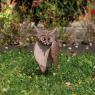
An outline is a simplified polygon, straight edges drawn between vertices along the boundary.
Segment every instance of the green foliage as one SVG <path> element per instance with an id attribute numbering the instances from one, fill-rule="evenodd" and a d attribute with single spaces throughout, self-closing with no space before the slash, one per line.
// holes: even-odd
<path id="1" fill-rule="evenodd" d="M 36 10 L 36 17 L 37 17 L 42 21 L 46 24 L 45 25 L 53 27 L 51 26 L 63 26 L 69 23 L 69 21 L 73 21 L 73 20 L 78 18 L 79 15 L 84 13 L 85 10 L 83 9 L 86 4 L 86 2 L 82 0 L 63 0 L 65 1 L 57 0 L 47 0 L 49 1 L 44 1 Z"/>
<path id="2" fill-rule="evenodd" d="M 5 11 L 0 13 L 0 36 L 1 34 L 0 39 L 1 39 L 0 44 L 8 44 L 9 43 L 10 44 L 15 41 L 12 41 L 16 39 L 12 39 L 15 37 L 13 36 L 17 36 L 18 29 L 18 25 L 16 24 L 19 24 L 20 20 L 20 17 L 17 12 L 12 10 L 10 7 L 6 7 Z"/>
<path id="3" fill-rule="evenodd" d="M 59 23 L 56 22 L 59 22 L 60 15 L 61 13 L 59 9 L 58 8 L 57 4 L 46 2 L 42 3 L 37 9 L 36 7 L 36 12 L 35 17 L 39 18 L 41 22 L 42 22 L 46 25 L 45 26 L 50 27 L 54 26 L 52 27 L 56 26 L 59 26 Z"/>
<path id="4" fill-rule="evenodd" d="M 85 13 L 84 11 L 85 6 L 87 6 L 87 2 L 84 0 L 45 0 L 37 7 L 33 9 L 31 6 L 31 0 L 22 0 L 17 2 L 19 3 L 14 8 L 10 8 L 6 3 L 6 9 L 5 7 L 4 10 L 0 12 L 0 40 L 0 45 L 3 44 L 12 44 L 17 41 L 15 40 L 19 38 L 17 37 L 23 38 L 19 40 L 27 39 L 26 35 L 27 35 L 28 31 L 23 32 L 25 33 L 19 32 L 20 25 L 27 19 L 31 22 L 34 21 L 39 21 L 47 27 L 49 28 L 54 27 L 62 27 L 62 28 L 67 25 L 74 20 L 78 18 L 79 15 Z M 64 35 L 63 30 L 60 33 L 60 39 L 65 40 L 69 39 L 67 35 Z M 29 38 L 28 39 L 31 39 L 31 35 L 27 37 Z M 19 35 L 24 34 L 23 37 Z M 4 1 L 6 2 L 6 0 L 2 0 L 2 2 Z M 32 39 L 32 43 L 34 40 L 36 39 Z"/>
<path id="5" fill-rule="evenodd" d="M 30 53 L 24 50 L 19 49 L 21 50 L 9 51 L 5 51 L 4 53 L 0 53 L 0 94 L 3 95 L 94 95 L 95 93 L 95 54 L 82 54 L 78 56 L 75 57 L 67 56 L 61 52 L 59 58 L 59 63 L 61 66 L 60 70 L 58 72 L 56 69 L 53 65 L 48 74 L 49 75 L 43 76 L 45 75 L 39 75 L 39 69 L 34 59 L 34 56 Z"/>

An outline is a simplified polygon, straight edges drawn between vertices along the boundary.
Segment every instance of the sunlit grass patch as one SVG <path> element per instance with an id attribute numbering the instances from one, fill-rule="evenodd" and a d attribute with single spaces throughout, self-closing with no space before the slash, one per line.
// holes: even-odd
<path id="1" fill-rule="evenodd" d="M 38 74 L 39 73 L 39 69 L 34 58 L 33 54 L 24 50 L 16 50 L 14 51 L 6 51 L 2 53 L 0 53 L 0 95 L 95 95 L 95 54 L 89 54 L 85 53 L 78 56 L 73 57 L 65 55 L 64 53 L 60 52 L 59 60 L 59 64 L 62 66 L 58 72 L 53 64 L 52 69 L 51 67 L 50 71 L 46 76 Z"/>

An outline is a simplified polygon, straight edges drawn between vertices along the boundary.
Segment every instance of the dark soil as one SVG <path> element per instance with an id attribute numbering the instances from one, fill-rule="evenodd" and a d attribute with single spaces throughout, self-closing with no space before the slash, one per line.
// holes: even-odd
<path id="1" fill-rule="evenodd" d="M 60 49 L 61 50 L 64 52 L 66 51 L 71 53 L 78 52 L 76 53 L 88 52 L 95 53 L 95 44 L 92 44 L 92 46 L 88 45 L 80 44 L 78 47 L 74 45 L 69 45 L 61 46 Z M 34 45 L 23 46 L 13 45 L 4 45 L 6 46 L 1 46 L 0 48 L 0 52 L 11 50 L 22 49 L 24 49 L 30 52 L 34 51 L 33 50 Z"/>

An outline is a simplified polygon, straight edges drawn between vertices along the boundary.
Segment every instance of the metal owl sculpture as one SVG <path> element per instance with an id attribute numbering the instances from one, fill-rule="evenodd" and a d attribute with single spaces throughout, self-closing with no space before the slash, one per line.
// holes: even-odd
<path id="1" fill-rule="evenodd" d="M 45 73 L 50 67 L 53 61 L 54 64 L 56 64 L 56 66 L 60 66 L 58 64 L 58 55 L 59 47 L 57 39 L 57 35 L 56 37 L 58 31 L 56 27 L 55 29 L 49 31 L 49 30 L 42 29 L 38 28 L 35 26 L 34 26 L 36 33 L 37 40 L 34 47 L 34 56 L 39 66 L 42 73 Z"/>

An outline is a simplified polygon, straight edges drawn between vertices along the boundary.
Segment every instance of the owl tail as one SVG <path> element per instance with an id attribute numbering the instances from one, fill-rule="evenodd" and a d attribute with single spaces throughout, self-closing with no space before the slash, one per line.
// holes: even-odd
<path id="1" fill-rule="evenodd" d="M 40 65 L 39 66 L 42 73 L 43 74 L 45 74 L 48 69 L 47 67 Z"/>

